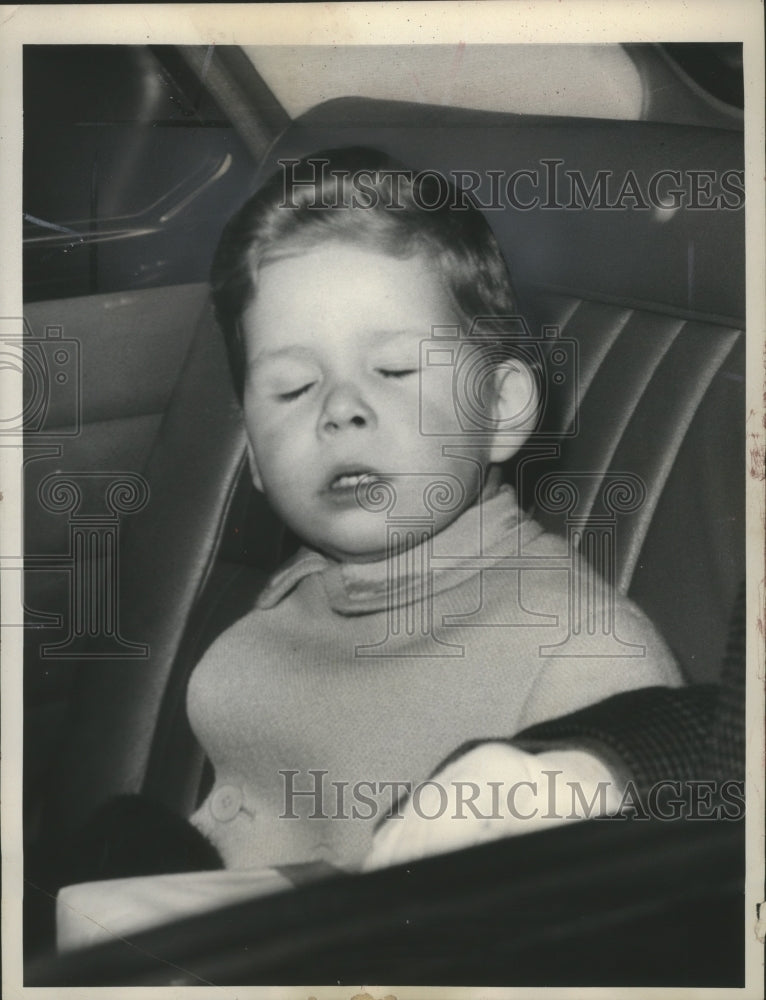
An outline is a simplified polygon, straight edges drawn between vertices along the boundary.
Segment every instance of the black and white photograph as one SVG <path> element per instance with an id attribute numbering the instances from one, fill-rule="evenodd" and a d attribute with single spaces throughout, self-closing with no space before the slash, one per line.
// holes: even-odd
<path id="1" fill-rule="evenodd" d="M 2 418 L 1 422 L 3 996 L 212 996 L 285 1000 L 402 1000 L 561 996 L 762 996 L 766 908 L 764 882 L 764 51 L 762 3 L 511 2 L 4 6 L 2 10 Z"/>

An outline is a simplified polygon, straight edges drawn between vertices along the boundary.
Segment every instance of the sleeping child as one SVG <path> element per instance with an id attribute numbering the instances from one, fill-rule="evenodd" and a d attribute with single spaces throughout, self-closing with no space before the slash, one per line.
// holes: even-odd
<path id="1" fill-rule="evenodd" d="M 214 767 L 214 786 L 191 818 L 199 843 L 188 845 L 186 867 L 226 869 L 184 874 L 181 861 L 172 874 L 70 886 L 58 895 L 59 947 L 66 948 L 293 884 L 295 873 L 368 870 L 619 808 L 619 784 L 608 765 L 585 747 L 553 747 L 532 755 L 509 742 L 518 732 L 629 690 L 681 684 L 674 660 L 646 616 L 573 558 L 566 541 L 545 531 L 523 511 L 501 468 L 534 436 L 543 407 L 545 367 L 520 319 L 506 263 L 486 219 L 467 197 L 433 172 L 415 174 L 377 151 L 356 147 L 289 162 L 242 207 L 225 229 L 212 266 L 212 293 L 246 427 L 251 480 L 303 546 L 268 582 L 254 609 L 215 640 L 193 672 L 186 697 L 191 726 Z M 125 837 L 118 807 L 110 822 Z"/>
<path id="2" fill-rule="evenodd" d="M 633 604 L 611 592 L 603 596 L 623 655 L 588 620 L 575 645 L 561 646 L 571 628 L 570 596 L 581 586 L 564 543 L 525 516 L 511 487 L 502 483 L 501 468 L 534 432 L 541 409 L 543 367 L 528 348 L 505 261 L 486 219 L 465 197 L 432 172 L 414 173 L 375 151 L 358 148 L 325 152 L 300 162 L 290 161 L 229 221 L 217 251 L 212 272 L 213 298 L 245 420 L 252 482 L 304 546 L 269 583 L 252 611 L 217 639 L 195 670 L 187 694 L 192 727 L 215 768 L 215 784 L 191 820 L 233 869 L 323 861 L 350 870 L 408 857 L 404 802 L 422 814 L 418 837 L 437 850 L 498 834 L 509 811 L 512 824 L 530 813 L 529 802 L 515 810 L 504 788 L 488 815 L 488 788 L 447 789 L 431 782 L 427 808 L 422 786 L 461 745 L 480 739 L 504 739 L 526 727 L 633 688 L 680 683 L 674 662 L 652 625 Z M 463 782 L 529 780 L 528 757 L 506 744 L 489 742 L 471 750 L 469 773 L 458 767 Z M 564 776 L 594 782 L 604 775 L 585 752 L 560 759 Z M 389 843 L 383 855 L 374 853 L 374 831 Z"/>

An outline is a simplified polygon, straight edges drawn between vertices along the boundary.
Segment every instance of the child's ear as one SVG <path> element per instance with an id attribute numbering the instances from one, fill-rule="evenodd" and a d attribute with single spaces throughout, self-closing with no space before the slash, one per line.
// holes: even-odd
<path id="1" fill-rule="evenodd" d="M 496 425 L 495 439 L 490 447 L 490 462 L 500 464 L 511 458 L 518 450 L 536 426 L 540 401 L 538 386 L 533 373 L 523 361 L 514 359 L 503 362 L 497 366 L 494 376 L 494 397 L 492 417 Z"/>
<path id="2" fill-rule="evenodd" d="M 264 492 L 262 481 L 258 467 L 256 458 L 249 438 L 246 443 L 248 460 L 252 480 L 255 487 L 259 492 Z"/>

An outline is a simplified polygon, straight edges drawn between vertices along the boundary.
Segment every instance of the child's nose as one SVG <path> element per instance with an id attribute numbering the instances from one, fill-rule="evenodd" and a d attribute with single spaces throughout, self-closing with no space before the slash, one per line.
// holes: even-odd
<path id="1" fill-rule="evenodd" d="M 356 386 L 349 383 L 342 383 L 333 387 L 327 394 L 319 421 L 319 433 L 332 434 L 347 428 L 367 428 L 374 427 L 376 422 L 375 414 Z"/>

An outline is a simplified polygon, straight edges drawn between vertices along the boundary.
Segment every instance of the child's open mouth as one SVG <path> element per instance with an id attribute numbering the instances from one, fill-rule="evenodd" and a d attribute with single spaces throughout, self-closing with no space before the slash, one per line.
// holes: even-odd
<path id="1" fill-rule="evenodd" d="M 345 473 L 336 476 L 331 482 L 329 488 L 332 490 L 355 489 L 357 485 L 361 482 L 363 478 L 369 475 L 369 472 L 361 472 Z"/>
<path id="2" fill-rule="evenodd" d="M 380 474 L 369 468 L 361 467 L 357 468 L 348 468 L 340 470 L 331 475 L 322 493 L 334 499 L 352 500 L 356 498 L 357 488 L 364 482 L 366 486 L 381 478 Z"/>

